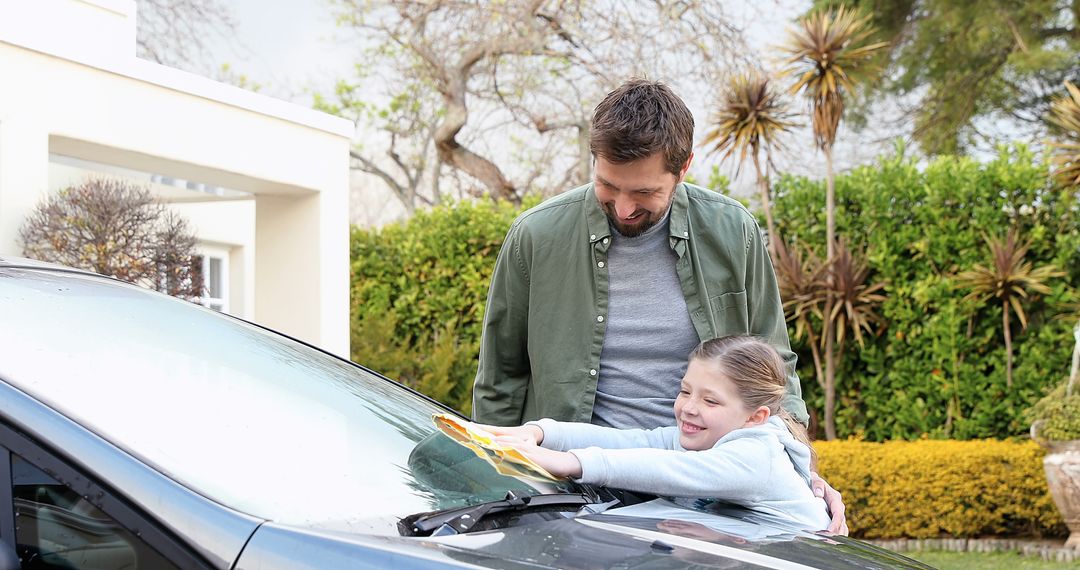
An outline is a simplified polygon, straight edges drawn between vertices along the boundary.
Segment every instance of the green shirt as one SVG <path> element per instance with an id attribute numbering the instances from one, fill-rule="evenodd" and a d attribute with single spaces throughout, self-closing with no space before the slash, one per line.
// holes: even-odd
<path id="1" fill-rule="evenodd" d="M 606 262 L 611 230 L 590 183 L 550 199 L 520 215 L 512 225 L 497 258 L 485 311 L 478 370 L 473 393 L 473 417 L 479 422 L 497 425 L 515 425 L 545 417 L 563 421 L 590 422 L 605 331 L 609 286 Z M 668 243 L 677 256 L 676 269 L 688 311 L 700 340 L 736 334 L 751 334 L 762 338 L 777 348 L 787 367 L 788 393 L 782 405 L 804 424 L 808 418 L 795 368 L 796 355 L 791 352 L 780 298 L 773 269 L 755 218 L 740 203 L 712 191 L 689 184 L 679 184 L 672 202 Z"/>

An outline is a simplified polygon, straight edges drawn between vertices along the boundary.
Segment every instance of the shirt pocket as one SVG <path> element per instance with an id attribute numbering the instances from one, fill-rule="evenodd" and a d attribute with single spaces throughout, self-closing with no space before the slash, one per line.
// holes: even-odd
<path id="1" fill-rule="evenodd" d="M 711 297 L 709 301 L 713 320 L 713 331 L 716 338 L 732 335 L 740 335 L 749 334 L 747 298 L 745 290 L 725 293 L 717 296 Z"/>

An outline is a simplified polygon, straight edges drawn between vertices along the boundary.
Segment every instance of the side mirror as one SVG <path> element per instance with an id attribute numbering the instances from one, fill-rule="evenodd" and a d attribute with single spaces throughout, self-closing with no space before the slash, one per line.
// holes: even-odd
<path id="1" fill-rule="evenodd" d="M 6 541 L 0 540 L 0 570 L 20 570 L 21 566 L 19 558 L 15 549 L 11 544 Z"/>

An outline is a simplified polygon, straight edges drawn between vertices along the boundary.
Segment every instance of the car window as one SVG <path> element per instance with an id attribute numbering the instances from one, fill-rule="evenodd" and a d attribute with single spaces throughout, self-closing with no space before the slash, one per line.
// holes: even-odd
<path id="1" fill-rule="evenodd" d="M 391 532 L 402 515 L 503 498 L 509 489 L 528 494 L 570 489 L 569 484 L 546 484 L 501 476 L 480 459 L 436 431 L 430 416 L 445 410 L 365 370 L 278 335 L 179 300 L 91 276 L 31 270 L 0 269 L 0 311 L 6 322 L 0 329 L 0 376 L 204 495 L 249 514 L 281 522 L 369 532 Z"/>
<path id="2" fill-rule="evenodd" d="M 16 549 L 22 568 L 45 569 L 168 569 L 177 567 L 73 490 L 59 482 L 37 467 L 16 454 L 11 454 L 12 495 L 14 510 Z"/>

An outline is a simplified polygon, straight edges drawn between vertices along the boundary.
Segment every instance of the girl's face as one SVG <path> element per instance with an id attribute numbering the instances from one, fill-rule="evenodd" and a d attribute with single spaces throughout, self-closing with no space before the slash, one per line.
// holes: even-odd
<path id="1" fill-rule="evenodd" d="M 679 429 L 680 443 L 686 450 L 705 450 L 713 447 L 717 441 L 732 430 L 761 423 L 760 412 L 747 408 L 736 390 L 735 385 L 715 364 L 698 359 L 691 359 L 674 404 L 674 412 Z"/>

